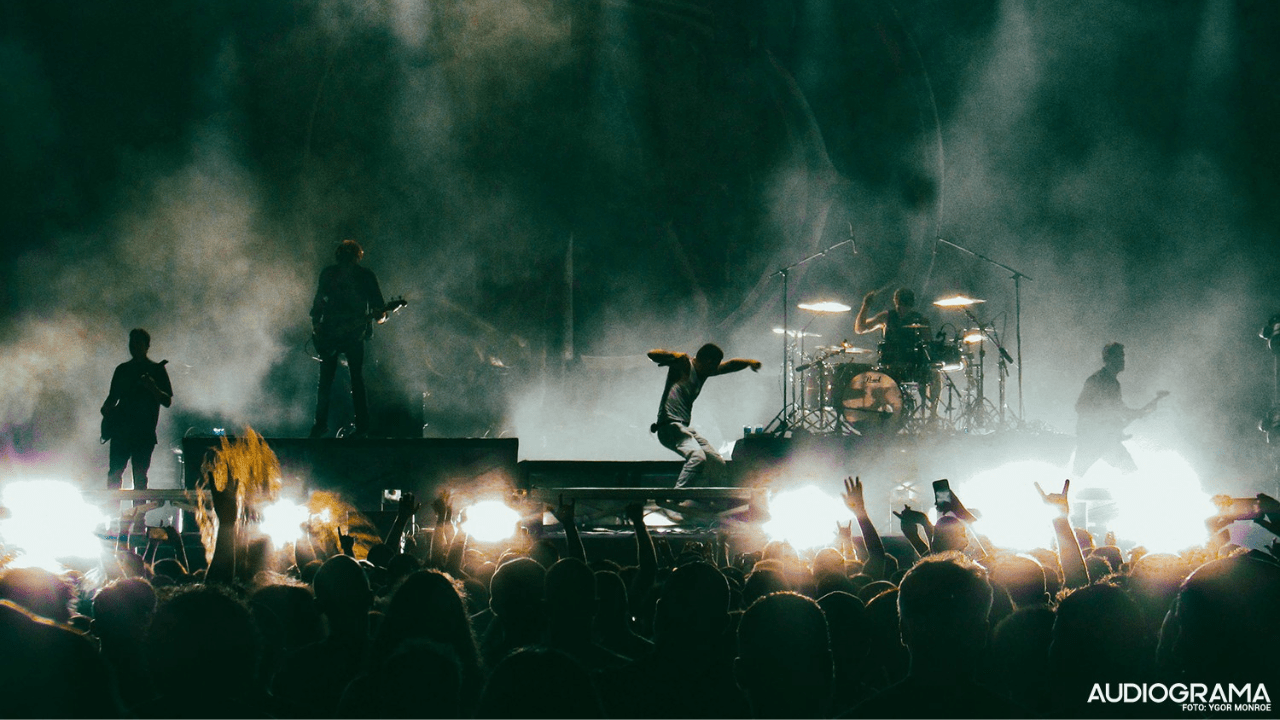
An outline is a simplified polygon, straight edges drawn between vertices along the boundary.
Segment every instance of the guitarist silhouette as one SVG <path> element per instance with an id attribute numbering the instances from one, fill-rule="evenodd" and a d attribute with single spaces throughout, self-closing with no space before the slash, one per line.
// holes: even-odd
<path id="1" fill-rule="evenodd" d="M 322 271 L 311 310 L 315 344 L 321 363 L 314 425 L 309 433 L 312 438 L 323 437 L 327 431 L 332 388 L 340 355 L 346 358 L 350 376 L 356 436 L 368 435 L 369 428 L 369 413 L 363 376 L 364 342 L 372 334 L 372 323 L 385 321 L 388 311 L 399 308 L 386 306 L 375 274 L 359 264 L 365 252 L 355 240 L 342 240 L 335 251 L 335 263 Z"/>
<path id="2" fill-rule="evenodd" d="M 1083 476 L 1097 460 L 1103 459 L 1123 472 L 1130 473 L 1138 468 L 1122 442 L 1130 437 L 1123 432 L 1129 423 L 1152 412 L 1160 399 L 1169 394 L 1161 390 L 1148 405 L 1137 409 L 1126 407 L 1121 396 L 1121 388 L 1117 375 L 1126 368 L 1124 346 L 1118 343 L 1110 343 L 1103 348 L 1103 367 L 1088 378 L 1075 406 L 1078 415 L 1077 432 L 1077 446 L 1073 467 L 1076 477 Z"/>

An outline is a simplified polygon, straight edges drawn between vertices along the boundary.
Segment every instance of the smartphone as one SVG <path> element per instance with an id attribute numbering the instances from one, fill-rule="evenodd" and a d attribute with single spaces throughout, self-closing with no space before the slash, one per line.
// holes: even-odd
<path id="1" fill-rule="evenodd" d="M 402 489 L 383 489 L 383 501 L 390 503 L 399 502 L 402 496 Z"/>
<path id="2" fill-rule="evenodd" d="M 944 478 L 933 482 L 933 487 L 935 498 L 935 507 L 940 514 L 949 511 L 952 500 L 952 493 L 949 484 L 949 480 Z"/>

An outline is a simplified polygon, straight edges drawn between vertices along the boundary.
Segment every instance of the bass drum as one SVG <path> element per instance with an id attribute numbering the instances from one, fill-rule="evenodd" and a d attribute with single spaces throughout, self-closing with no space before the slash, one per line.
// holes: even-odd
<path id="1" fill-rule="evenodd" d="M 840 386 L 837 409 L 846 426 L 863 434 L 876 431 L 896 432 L 904 422 L 902 393 L 896 381 L 886 373 L 870 370 L 853 376 Z"/>

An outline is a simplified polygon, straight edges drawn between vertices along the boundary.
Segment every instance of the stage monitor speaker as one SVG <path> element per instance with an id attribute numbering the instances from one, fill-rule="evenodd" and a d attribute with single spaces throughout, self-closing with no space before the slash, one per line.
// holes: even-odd
<path id="1" fill-rule="evenodd" d="M 425 505 L 444 488 L 450 488 L 458 497 L 502 496 L 517 486 L 518 439 L 512 438 L 490 439 L 472 438 L 450 439 L 324 439 L 266 438 L 265 442 L 277 456 L 286 485 L 298 483 L 308 491 L 321 490 L 337 492 L 362 511 L 381 509 L 383 490 L 412 491 Z M 184 484 L 193 489 L 200 478 L 202 461 L 220 447 L 222 437 L 190 437 L 182 440 L 185 463 Z"/>

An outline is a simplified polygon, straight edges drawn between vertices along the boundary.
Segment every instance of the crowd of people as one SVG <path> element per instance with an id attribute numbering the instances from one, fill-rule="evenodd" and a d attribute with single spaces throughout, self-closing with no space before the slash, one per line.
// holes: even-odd
<path id="1" fill-rule="evenodd" d="M 839 528 L 834 546 L 801 553 L 779 541 L 746 553 L 726 534 L 707 542 L 654 539 L 638 504 L 624 510 L 635 539 L 634 563 L 589 556 L 571 502 L 550 509 L 564 528 L 564 540 L 527 538 L 505 549 L 479 546 L 458 529 L 447 495 L 424 509 L 407 493 L 387 536 L 365 548 L 346 535 L 305 537 L 283 555 L 252 534 L 234 482 L 211 493 L 217 528 L 209 552 L 187 552 L 179 533 L 157 534 L 144 550 L 121 548 L 96 568 L 62 574 L 11 566 L 0 573 L 0 704 L 6 717 L 446 717 L 450 718 L 1017 717 L 1196 717 L 1270 710 L 1280 651 L 1280 565 L 1274 555 L 1215 542 L 1174 555 L 1120 547 L 1069 525 L 1069 487 L 1042 497 L 1057 510 L 1055 547 L 1016 555 L 975 541 L 958 498 L 934 523 L 917 510 L 896 513 L 914 556 L 891 554 L 866 511 L 861 482 L 850 478 L 844 495 L 858 525 Z M 1178 685 L 1206 688 L 1181 704 L 1168 689 Z M 435 527 L 412 533 L 412 516 L 435 513 Z M 1218 684 L 1234 695 L 1226 706 L 1213 702 Z M 1127 685 L 1143 689 L 1142 700 L 1125 701 Z"/>

